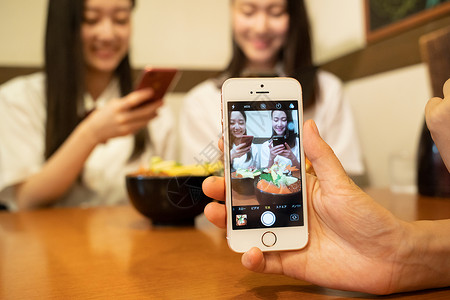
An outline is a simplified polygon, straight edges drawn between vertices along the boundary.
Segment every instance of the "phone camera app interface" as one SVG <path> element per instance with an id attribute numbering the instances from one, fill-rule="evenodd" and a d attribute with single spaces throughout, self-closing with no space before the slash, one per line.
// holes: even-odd
<path id="1" fill-rule="evenodd" d="M 231 182 L 232 196 L 233 229 L 243 229 L 292 226 L 304 226 L 303 209 L 300 146 L 298 101 L 279 100 L 281 101 L 270 101 L 228 102 L 229 129 L 228 133 L 229 145 L 225 147 L 229 152 L 230 158 Z"/>

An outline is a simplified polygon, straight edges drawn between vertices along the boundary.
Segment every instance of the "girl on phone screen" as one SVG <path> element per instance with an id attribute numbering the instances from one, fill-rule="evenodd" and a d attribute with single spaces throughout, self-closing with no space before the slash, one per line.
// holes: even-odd
<path id="1" fill-rule="evenodd" d="M 27 209 L 53 205 L 74 206 L 110 205 L 127 202 L 125 174 L 134 171 L 143 163 L 147 163 L 151 155 L 170 156 L 173 151 L 171 133 L 172 118 L 166 108 L 159 109 L 162 101 L 157 101 L 138 107 L 143 102 L 153 95 L 151 90 L 132 91 L 133 87 L 128 56 L 132 14 L 135 0 L 49 0 L 45 44 L 45 71 L 14 79 L 0 87 L 0 199 L 7 202 L 10 209 Z"/>
<path id="2" fill-rule="evenodd" d="M 242 137 L 247 134 L 247 119 L 246 115 L 244 111 L 233 111 L 230 115 L 230 131 L 231 135 L 230 142 L 230 157 L 232 162 L 232 166 L 233 171 L 240 169 L 250 169 L 254 170 L 259 168 L 259 155 L 257 146 L 252 143 L 248 143 L 242 140 Z"/>
<path id="3" fill-rule="evenodd" d="M 299 146 L 299 139 L 293 128 L 299 127 L 294 125 L 291 111 L 275 110 L 271 112 L 272 135 L 270 139 L 262 144 L 261 149 L 261 167 L 265 168 L 270 167 L 275 163 L 294 166 L 300 169 Z M 285 142 L 275 146 L 273 140 L 274 136 L 281 136 Z"/>
<path id="4" fill-rule="evenodd" d="M 348 173 L 355 176 L 364 174 L 361 152 L 350 106 L 343 93 L 341 81 L 335 76 L 314 66 L 312 59 L 310 28 L 306 8 L 303 0 L 230 0 L 230 6 L 232 30 L 232 57 L 227 67 L 218 77 L 206 81 L 193 88 L 185 97 L 181 111 L 180 122 L 182 161 L 186 163 L 195 163 L 197 155 L 211 143 L 215 144 L 221 134 L 221 103 L 220 88 L 225 80 L 232 77 L 268 76 L 281 77 L 288 76 L 296 79 L 302 84 L 304 107 L 304 120 L 314 119 L 324 139 L 332 147 Z"/>

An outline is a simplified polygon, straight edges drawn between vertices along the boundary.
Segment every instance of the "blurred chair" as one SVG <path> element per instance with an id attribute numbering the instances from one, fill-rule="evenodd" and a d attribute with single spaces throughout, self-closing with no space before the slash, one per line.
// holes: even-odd
<path id="1" fill-rule="evenodd" d="M 442 160 L 432 139 L 429 131 L 425 124 L 424 124 L 419 145 L 418 158 L 418 167 L 417 180 L 419 193 L 430 196 L 450 197 L 450 172 L 448 172 Z M 419 41 L 422 59 L 428 67 L 428 71 L 433 95 L 443 98 L 443 85 L 446 80 L 450 78 L 450 26 L 427 34 L 421 37 Z"/>
<path id="2" fill-rule="evenodd" d="M 450 26 L 448 26 L 436 31 L 423 35 L 420 39 L 420 47 L 422 60 L 427 64 L 433 93 L 434 96 L 443 97 L 442 88 L 444 83 L 450 76 Z"/>

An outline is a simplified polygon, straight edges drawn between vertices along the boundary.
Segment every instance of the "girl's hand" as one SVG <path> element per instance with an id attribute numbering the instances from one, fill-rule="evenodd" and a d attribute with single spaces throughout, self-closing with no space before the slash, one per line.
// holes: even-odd
<path id="1" fill-rule="evenodd" d="M 283 144 L 277 145 L 278 146 L 273 146 L 273 142 L 271 142 L 269 143 L 270 155 L 270 161 L 273 161 L 278 155 L 282 155 L 285 150 L 285 148 Z"/>
<path id="2" fill-rule="evenodd" d="M 157 110 L 162 104 L 162 99 L 145 103 L 153 94 L 153 89 L 143 89 L 135 91 L 120 99 L 115 99 L 111 101 L 106 105 L 93 111 L 83 122 L 88 126 L 98 143 L 103 143 L 112 138 L 132 134 L 146 126 L 149 121 L 157 115 Z"/>
<path id="3" fill-rule="evenodd" d="M 249 152 L 251 149 L 251 145 L 247 146 L 246 145 L 245 143 L 240 143 L 236 148 L 231 150 L 231 159 L 237 158 L 242 156 Z"/>
<path id="4" fill-rule="evenodd" d="M 280 155 L 289 159 L 292 161 L 296 160 L 296 158 L 292 150 L 288 144 L 286 142 L 284 145 L 285 147 L 281 153 Z"/>

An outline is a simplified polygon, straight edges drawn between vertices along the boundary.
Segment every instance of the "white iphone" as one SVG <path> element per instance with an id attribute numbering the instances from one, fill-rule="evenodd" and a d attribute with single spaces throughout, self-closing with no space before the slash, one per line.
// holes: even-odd
<path id="1" fill-rule="evenodd" d="M 224 143 L 224 162 L 226 189 L 227 227 L 227 238 L 229 246 L 233 251 L 242 253 L 256 246 L 263 251 L 275 251 L 301 249 L 308 244 L 308 225 L 305 183 L 305 164 L 302 140 L 302 129 L 303 119 L 301 86 L 298 81 L 292 78 L 283 78 L 232 78 L 225 81 L 222 87 L 222 104 Z M 254 136 L 250 146 L 240 142 L 242 136 Z"/>

